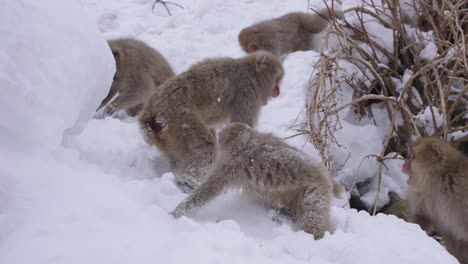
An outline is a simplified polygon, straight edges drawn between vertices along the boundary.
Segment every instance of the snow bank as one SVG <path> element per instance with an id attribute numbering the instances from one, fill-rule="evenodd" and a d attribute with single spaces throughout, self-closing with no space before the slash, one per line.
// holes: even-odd
<path id="1" fill-rule="evenodd" d="M 9 0 L 3 2 L 0 11 L 0 87 L 2 96 L 0 98 L 0 145 L 15 148 L 23 147 L 53 149 L 61 143 L 64 130 L 73 126 L 78 122 L 89 119 L 110 85 L 115 67 L 109 48 L 94 24 L 83 12 L 81 7 L 74 1 L 45 0 L 41 1 L 22 1 Z"/>
<path id="2" fill-rule="evenodd" d="M 332 211 L 332 221 L 336 229 L 335 234 L 328 234 L 321 240 L 316 241 L 309 235 L 286 224 L 280 224 L 271 220 L 272 212 L 243 196 L 240 190 L 228 191 L 207 205 L 190 219 L 185 217 L 175 220 L 168 214 L 185 196 L 174 184 L 172 173 L 168 173 L 159 153 L 144 146 L 135 122 L 107 119 L 89 121 L 83 132 L 72 141 L 73 149 L 60 149 L 52 156 L 35 156 L 29 160 L 29 167 L 9 168 L 1 171 L 2 175 L 10 175 L 8 206 L 0 211 L 0 262 L 20 264 L 39 263 L 89 264 L 114 263 L 220 263 L 370 263 L 438 263 L 442 264 L 458 263 L 436 241 L 428 237 L 417 225 L 409 224 L 393 216 L 379 215 L 373 218 L 366 213 L 334 207 Z M 8 160 L 21 160 L 25 156 L 17 155 Z M 104 140 L 103 135 L 110 135 Z"/>

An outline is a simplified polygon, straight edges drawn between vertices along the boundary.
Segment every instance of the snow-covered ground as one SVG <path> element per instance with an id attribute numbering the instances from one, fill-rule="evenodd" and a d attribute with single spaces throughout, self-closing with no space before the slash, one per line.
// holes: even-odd
<path id="1" fill-rule="evenodd" d="M 239 190 L 229 191 L 202 209 L 191 219 L 185 217 L 175 220 L 168 214 L 185 196 L 175 185 L 167 162 L 158 151 L 144 143 L 134 119 L 120 120 L 109 118 L 100 121 L 90 118 L 109 88 L 115 66 L 104 39 L 131 36 L 143 40 L 163 54 L 178 74 L 205 57 L 222 56 L 244 56 L 237 43 L 237 35 L 241 28 L 260 20 L 277 16 L 290 11 L 306 11 L 307 1 L 271 1 L 173 0 L 185 8 L 169 5 L 173 16 L 168 16 L 161 3 L 151 12 L 153 0 L 84 0 L 80 2 L 55 0 L 31 1 L 7 0 L 0 10 L 0 163 L 0 264 L 63 263 L 270 263 L 458 263 L 436 241 L 429 237 L 416 225 L 407 223 L 393 216 L 380 215 L 372 217 L 366 213 L 342 208 L 343 201 L 335 201 L 331 216 L 337 231 L 316 242 L 311 236 L 286 224 L 281 225 L 271 220 L 272 212 L 242 196 Z M 258 128 L 285 138 L 295 133 L 288 128 L 296 121 L 304 119 L 305 87 L 318 56 L 317 51 L 291 53 L 284 61 L 286 74 L 282 84 L 282 93 L 262 110 Z M 349 121 L 341 133 L 353 155 L 348 171 L 356 170 L 363 156 L 379 149 L 368 140 L 381 138 L 382 130 Z M 315 158 L 320 157 L 304 135 L 286 140 Z M 387 188 L 400 188 L 402 175 L 387 176 Z M 371 175 L 375 165 L 364 165 L 359 169 Z"/>

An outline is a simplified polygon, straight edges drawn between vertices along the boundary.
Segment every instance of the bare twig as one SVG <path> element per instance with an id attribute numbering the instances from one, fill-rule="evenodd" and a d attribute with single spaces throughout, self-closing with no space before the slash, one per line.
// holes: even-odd
<path id="1" fill-rule="evenodd" d="M 326 30 L 322 42 L 325 49 L 328 42 L 328 36 L 334 35 L 340 45 L 331 50 L 322 50 L 320 60 L 315 66 L 309 84 L 310 97 L 308 110 L 309 118 L 310 138 L 319 151 L 324 163 L 331 167 L 333 159 L 330 155 L 330 148 L 340 146 L 340 142 L 334 136 L 337 130 L 341 129 L 340 112 L 350 106 L 360 119 L 363 112 L 372 117 L 372 104 L 379 102 L 386 108 L 389 127 L 382 145 L 380 155 L 373 155 L 379 163 L 379 170 L 377 174 L 377 194 L 371 211 L 374 215 L 378 210 L 378 205 L 381 194 L 381 186 L 386 157 L 390 151 L 406 154 L 406 146 L 411 143 L 412 136 L 431 135 L 446 137 L 455 131 L 468 130 L 468 59 L 468 49 L 466 49 L 468 24 L 468 11 L 465 0 L 417 0 L 416 8 L 417 18 L 412 19 L 411 30 L 405 26 L 405 15 L 399 1 L 381 0 L 382 5 L 370 0 L 364 2 L 361 6 L 344 10 L 345 14 L 355 14 L 354 20 L 345 18 L 343 22 L 332 21 L 330 29 Z M 370 33 L 376 30 L 368 27 L 369 23 L 378 23 L 392 30 L 393 46 L 389 48 L 376 36 Z M 429 59 L 421 53 L 424 49 L 430 49 L 429 43 L 433 43 L 437 48 L 437 55 Z M 427 108 L 431 111 L 427 123 L 432 124 L 426 127 L 420 123 L 421 112 Z M 351 89 L 353 97 L 350 101 L 342 102 L 341 90 Z M 442 127 L 437 122 L 437 113 L 442 113 L 443 119 Z M 342 66 L 352 64 L 354 68 Z"/>
<path id="2" fill-rule="evenodd" d="M 154 13 L 154 10 L 157 3 L 161 3 L 165 8 L 167 12 L 171 17 L 172 15 L 169 8 L 168 9 L 168 4 L 171 4 L 176 6 L 182 9 L 184 9 L 184 7 L 176 3 L 168 1 L 157 0 L 153 3 L 152 8 L 152 13 Z"/>

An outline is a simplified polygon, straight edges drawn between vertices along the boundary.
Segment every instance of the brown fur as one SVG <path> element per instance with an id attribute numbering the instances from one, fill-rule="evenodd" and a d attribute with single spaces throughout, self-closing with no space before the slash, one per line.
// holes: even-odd
<path id="1" fill-rule="evenodd" d="M 327 7 L 315 13 L 292 12 L 274 19 L 263 21 L 243 29 L 240 33 L 238 38 L 240 45 L 244 51 L 249 52 L 257 50 L 265 50 L 270 52 L 279 57 L 280 56 L 295 51 L 301 51 L 315 49 L 312 44 L 312 36 L 321 32 L 326 28 L 332 15 Z M 343 12 L 340 10 L 335 10 L 334 15 L 339 18 L 343 18 Z"/>
<path id="2" fill-rule="evenodd" d="M 402 170 L 411 177 L 408 181 L 409 187 L 408 201 L 410 210 L 411 220 L 420 225 L 429 235 L 434 231 L 440 234 L 446 243 L 447 250 L 452 254 L 463 264 L 468 264 L 468 158 L 454 148 L 452 145 L 441 139 L 433 137 L 419 138 L 413 145 L 413 155 L 404 165 Z"/>
<path id="3" fill-rule="evenodd" d="M 275 90 L 279 95 L 279 83 L 283 74 L 282 64 L 272 55 L 266 52 L 258 52 L 240 59 L 224 58 L 208 59 L 194 65 L 185 72 L 163 84 L 153 95 L 147 103 L 139 119 L 147 141 L 156 146 L 170 158 L 175 167 L 174 172 L 180 185 L 192 188 L 198 184 L 215 157 L 215 138 L 209 126 L 228 120 L 232 122 L 242 122 L 252 126 L 256 124 L 257 119 L 261 106 L 266 103 Z"/>
<path id="4" fill-rule="evenodd" d="M 300 151 L 286 144 L 280 139 L 268 134 L 259 133 L 245 124 L 241 123 L 233 123 L 222 130 L 219 135 L 219 151 L 216 163 L 210 172 L 206 181 L 202 184 L 172 212 L 176 218 L 189 213 L 195 209 L 200 207 L 218 195 L 226 188 L 232 186 L 242 186 L 245 193 L 258 199 L 273 208 L 293 212 L 298 225 L 305 231 L 314 235 L 316 239 L 322 238 L 325 232 L 331 230 L 330 221 L 330 203 L 333 190 L 333 182 L 330 175 L 320 166 L 313 165 Z"/>
<path id="5" fill-rule="evenodd" d="M 116 114 L 120 111 L 124 111 L 128 116 L 135 116 L 141 111 L 144 102 L 154 91 L 158 87 L 165 81 L 175 75 L 171 67 L 161 54 L 141 41 L 135 39 L 125 38 L 126 39 L 109 40 L 108 43 L 116 61 L 116 71 L 112 85 L 108 94 L 103 100 L 97 110 L 96 117 L 104 117 L 110 115 Z"/>
<path id="6" fill-rule="evenodd" d="M 407 200 L 400 198 L 397 194 L 393 192 L 389 192 L 390 202 L 386 206 L 382 208 L 379 212 L 382 213 L 389 215 L 394 215 L 406 221 L 408 220 L 408 205 Z"/>

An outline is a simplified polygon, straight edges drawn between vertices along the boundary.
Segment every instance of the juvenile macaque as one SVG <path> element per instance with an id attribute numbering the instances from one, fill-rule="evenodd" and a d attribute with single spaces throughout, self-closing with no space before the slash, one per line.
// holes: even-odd
<path id="1" fill-rule="evenodd" d="M 468 158 L 458 151 L 449 143 L 441 139 L 433 137 L 428 137 L 415 140 L 410 158 L 405 163 L 402 169 L 409 177 L 408 183 L 409 189 L 408 198 L 411 221 L 418 224 L 430 235 L 434 230 L 441 235 L 446 244 L 446 249 L 463 264 L 468 264 Z"/>
<path id="2" fill-rule="evenodd" d="M 313 45 L 312 41 L 313 35 L 321 32 L 326 29 L 332 16 L 339 18 L 343 18 L 343 12 L 340 10 L 334 10 L 333 14 L 327 7 L 315 13 L 293 12 L 274 19 L 263 21 L 243 29 L 238 36 L 239 43 L 243 50 L 248 53 L 258 50 L 265 50 L 270 52 L 279 57 L 294 51 L 302 51 L 316 49 Z"/>
<path id="3" fill-rule="evenodd" d="M 219 151 L 216 161 L 204 182 L 171 213 L 176 218 L 190 213 L 208 202 L 220 194 L 225 188 L 238 186 L 243 188 L 243 192 L 280 211 L 292 212 L 295 216 L 298 226 L 318 239 L 324 236 L 325 231 L 331 231 L 330 220 L 330 204 L 333 191 L 340 191 L 341 187 L 334 184 L 330 175 L 322 168 L 314 164 L 298 150 L 285 143 L 280 139 L 270 134 L 259 133 L 244 123 L 233 123 L 224 128 L 219 134 Z"/>
<path id="4" fill-rule="evenodd" d="M 267 103 L 270 97 L 277 97 L 280 92 L 279 84 L 283 76 L 284 72 L 281 64 L 274 56 L 267 52 L 257 52 L 239 59 L 227 58 L 208 59 L 194 65 L 185 72 L 165 82 L 152 96 L 145 105 L 139 119 L 146 140 L 157 147 L 168 156 L 174 166 L 174 173 L 179 186 L 187 191 L 203 181 L 202 176 L 206 174 L 206 169 L 210 167 L 215 157 L 215 138 L 209 127 L 223 121 L 242 122 L 252 126 L 256 124 L 260 108 Z"/>
<path id="5" fill-rule="evenodd" d="M 141 41 L 134 39 L 126 38 L 108 41 L 116 62 L 116 70 L 110 90 L 108 94 L 102 101 L 99 107 L 97 108 L 95 117 L 99 118 L 123 112 L 129 116 L 135 116 L 141 111 L 144 102 L 153 92 L 159 86 L 168 79 L 175 75 L 171 67 L 161 54 Z"/>

